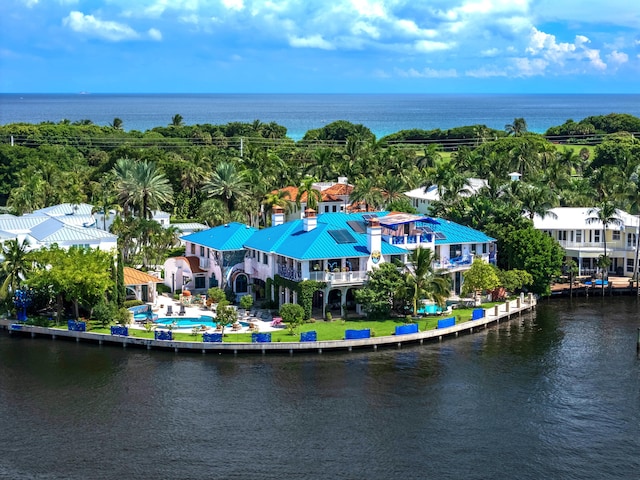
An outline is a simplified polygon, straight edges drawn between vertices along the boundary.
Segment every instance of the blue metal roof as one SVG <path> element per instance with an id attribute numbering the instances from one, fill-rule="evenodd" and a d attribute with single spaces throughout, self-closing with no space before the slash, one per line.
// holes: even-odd
<path id="1" fill-rule="evenodd" d="M 363 213 L 327 213 L 317 216 L 317 226 L 309 231 L 304 231 L 304 220 L 300 219 L 291 221 L 278 226 L 258 230 L 240 223 L 232 223 L 183 236 L 183 240 L 191 242 L 220 251 L 240 250 L 245 248 L 274 253 L 299 260 L 317 260 L 344 257 L 369 257 L 366 233 L 358 233 L 346 222 L 351 221 L 363 221 Z M 432 230 L 442 232 L 446 239 L 436 240 L 436 244 L 478 243 L 493 242 L 492 238 L 479 231 L 442 219 L 435 219 L 439 223 L 428 225 Z M 382 255 L 402 255 L 407 253 L 407 249 L 382 241 L 381 245 Z M 347 229 L 356 242 L 350 243 L 339 243 L 330 231 Z M 388 212 L 370 212 L 366 215 L 387 216 Z"/>
<path id="2" fill-rule="evenodd" d="M 484 243 L 495 242 L 494 238 L 488 236 L 482 232 L 441 218 L 436 218 L 438 224 L 430 224 L 429 227 L 433 232 L 440 232 L 446 237 L 443 239 L 436 238 L 435 245 L 443 245 L 469 243 Z"/>
<path id="3" fill-rule="evenodd" d="M 242 250 L 246 242 L 251 236 L 257 232 L 257 229 L 237 222 L 230 223 L 205 230 L 192 233 L 181 237 L 182 240 L 198 244 L 219 251 L 229 251 Z"/>
<path id="4" fill-rule="evenodd" d="M 247 248 L 276 253 L 280 255 L 301 260 L 310 260 L 343 257 L 368 257 L 370 253 L 367 247 L 367 235 L 355 232 L 346 222 L 350 220 L 362 220 L 362 214 L 329 213 L 318 215 L 317 220 L 317 226 L 309 231 L 304 231 L 304 220 L 296 220 L 274 227 L 261 230 L 255 233 L 245 244 Z M 338 243 L 329 231 L 347 228 L 356 241 L 352 243 Z M 405 249 L 382 242 L 382 255 L 402 255 L 408 253 Z M 384 212 L 380 212 L 375 215 L 383 216 Z"/>

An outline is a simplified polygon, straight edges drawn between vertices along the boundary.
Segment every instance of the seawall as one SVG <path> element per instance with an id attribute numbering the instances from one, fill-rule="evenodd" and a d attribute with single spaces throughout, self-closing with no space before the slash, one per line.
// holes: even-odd
<path id="1" fill-rule="evenodd" d="M 379 336 L 359 339 L 304 342 L 283 342 L 261 343 L 235 342 L 211 343 L 151 339 L 98 333 L 73 331 L 20 324 L 10 319 L 0 319 L 0 328 L 8 330 L 11 335 L 28 335 L 32 337 L 49 337 L 53 340 L 62 339 L 89 342 L 101 345 L 121 345 L 124 349 L 129 347 L 164 350 L 172 350 L 177 352 L 247 354 L 252 353 L 264 354 L 269 353 L 283 354 L 304 353 L 319 353 L 335 351 L 344 351 L 349 352 L 355 349 L 365 349 L 376 350 L 380 348 L 400 348 L 406 344 L 420 344 L 431 341 L 441 341 L 445 338 L 474 332 L 483 329 L 492 324 L 518 317 L 535 309 L 538 300 L 530 294 L 527 298 L 519 298 L 485 309 L 483 318 L 459 323 L 449 327 L 399 335 Z"/>

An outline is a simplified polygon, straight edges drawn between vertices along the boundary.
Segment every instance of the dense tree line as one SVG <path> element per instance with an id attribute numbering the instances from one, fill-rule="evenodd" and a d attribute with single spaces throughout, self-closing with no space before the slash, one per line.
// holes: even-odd
<path id="1" fill-rule="evenodd" d="M 351 198 L 373 209 L 385 208 L 410 212 L 414 209 L 403 192 L 420 187 L 438 186 L 441 200 L 434 205 L 434 214 L 484 231 L 498 239 L 502 267 L 525 269 L 510 246 L 515 231 L 527 237 L 534 214 L 544 215 L 554 206 L 592 206 L 605 200 L 633 214 L 640 213 L 640 143 L 629 131 L 640 131 L 638 118 L 621 113 L 583 119 L 584 130 L 600 136 L 597 147 L 553 143 L 543 135 L 528 133 L 525 119 L 517 118 L 500 131 L 481 125 L 429 131 L 407 130 L 379 139 L 366 127 L 341 120 L 308 132 L 298 143 L 288 138 L 286 128 L 272 122 L 232 123 L 224 125 L 185 125 L 181 115 L 174 116 L 170 125 L 145 131 L 125 131 L 122 121 L 116 118 L 109 126 L 92 125 L 91 121 L 0 125 L 0 203 L 13 213 L 26 213 L 52 204 L 89 202 L 102 211 L 116 210 L 124 215 L 113 227 L 121 237 L 144 241 L 122 241 L 125 262 L 145 265 L 159 262 L 160 256 L 175 244 L 175 238 L 160 238 L 145 221 L 154 209 L 170 211 L 175 219 L 193 219 L 212 226 L 236 220 L 260 227 L 268 225 L 270 209 L 277 204 L 286 208 L 301 198 L 289 198 L 279 188 L 293 185 L 308 193 L 313 204 L 312 182 L 333 181 L 344 175 L 355 187 Z M 546 135 L 569 135 L 578 132 L 570 119 L 564 125 L 547 130 Z M 486 179 L 486 186 L 474 194 L 470 189 L 470 178 Z M 510 174 L 516 172 L 521 176 L 519 183 L 510 180 Z"/>

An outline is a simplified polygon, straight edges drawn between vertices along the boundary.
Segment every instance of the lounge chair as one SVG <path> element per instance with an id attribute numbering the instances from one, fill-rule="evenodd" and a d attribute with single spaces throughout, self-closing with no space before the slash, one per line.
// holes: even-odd
<path id="1" fill-rule="evenodd" d="M 183 316 L 185 315 L 186 311 L 185 307 L 184 305 L 180 305 L 180 309 L 178 315 Z"/>
<path id="2" fill-rule="evenodd" d="M 173 310 L 172 305 L 168 305 L 167 308 L 166 312 L 166 316 L 172 316 L 173 314 Z"/>

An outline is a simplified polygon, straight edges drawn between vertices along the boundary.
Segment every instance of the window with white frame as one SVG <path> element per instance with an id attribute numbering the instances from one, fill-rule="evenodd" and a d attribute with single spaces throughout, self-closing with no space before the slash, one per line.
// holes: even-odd
<path id="1" fill-rule="evenodd" d="M 615 241 L 619 241 L 620 239 L 620 231 L 616 230 L 613 230 L 612 233 L 612 240 Z"/>

